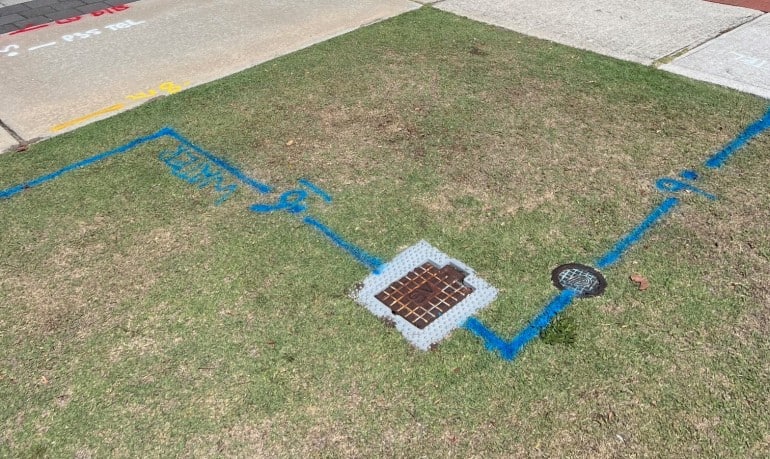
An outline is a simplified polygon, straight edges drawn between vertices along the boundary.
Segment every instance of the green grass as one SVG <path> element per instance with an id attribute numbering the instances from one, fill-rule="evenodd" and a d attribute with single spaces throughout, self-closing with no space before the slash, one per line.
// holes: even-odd
<path id="1" fill-rule="evenodd" d="M 291 214 L 252 214 L 247 207 L 262 198 L 242 190 L 219 208 L 210 189 L 199 190 L 172 176 L 155 155 L 170 142 L 157 142 L 0 202 L 0 420 L 0 456 L 23 457 L 535 457 L 763 457 L 770 448 L 768 343 L 770 182 L 766 180 L 770 142 L 766 134 L 740 153 L 722 171 L 705 173 L 700 185 L 721 198 L 716 203 L 688 194 L 685 204 L 605 274 L 609 284 L 604 296 L 577 301 L 567 312 L 554 346 L 537 339 L 512 364 L 487 351 L 472 334 L 458 329 L 433 352 L 421 353 L 347 296 L 368 271 Z M 282 192 L 306 177 L 334 194 L 331 206 L 313 200 L 310 213 L 362 247 L 387 259 L 422 238 L 472 267 L 501 293 L 479 318 L 507 337 L 522 328 L 555 293 L 549 272 L 561 262 L 591 263 L 662 200 L 653 181 L 697 165 L 764 112 L 766 101 L 639 66 L 521 36 L 426 7 L 267 63 L 225 79 L 149 103 L 137 109 L 32 146 L 27 152 L 0 155 L 0 189 L 170 126 Z M 627 278 L 636 272 L 651 281 L 645 292 Z"/>

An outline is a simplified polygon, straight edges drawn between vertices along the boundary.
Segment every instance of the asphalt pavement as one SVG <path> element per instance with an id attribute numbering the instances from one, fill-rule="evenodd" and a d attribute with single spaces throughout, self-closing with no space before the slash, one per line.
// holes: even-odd
<path id="1" fill-rule="evenodd" d="M 0 152 L 40 138 L 49 137 L 134 107 L 153 98 L 203 84 L 366 25 L 430 4 L 443 10 L 526 34 L 719 84 L 770 99 L 770 15 L 759 10 L 696 0 L 646 0 L 642 3 L 617 0 L 419 0 L 281 0 L 194 2 L 163 0 L 115 1 L 107 0 L 0 0 Z"/>

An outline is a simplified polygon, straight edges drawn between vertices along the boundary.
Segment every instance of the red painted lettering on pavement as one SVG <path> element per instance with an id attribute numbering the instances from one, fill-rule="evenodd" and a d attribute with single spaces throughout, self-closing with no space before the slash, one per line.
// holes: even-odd
<path id="1" fill-rule="evenodd" d="M 9 33 L 9 35 L 14 35 L 31 31 L 46 27 L 48 27 L 50 24 L 33 25 L 31 24 L 21 29 Z"/>
<path id="2" fill-rule="evenodd" d="M 75 16 L 73 17 L 57 20 L 51 23 L 42 24 L 36 25 L 30 24 L 21 29 L 8 33 L 8 35 L 15 35 L 32 31 L 47 27 L 53 24 L 62 25 L 78 21 L 82 19 L 82 16 Z M 94 17 L 98 17 L 107 14 L 112 14 L 121 12 L 129 9 L 129 5 L 120 5 L 114 6 L 92 12 L 90 15 Z"/>
<path id="3" fill-rule="evenodd" d="M 76 16 L 72 17 L 58 20 L 55 21 L 56 24 L 66 24 L 78 21 L 81 19 L 81 16 Z"/>

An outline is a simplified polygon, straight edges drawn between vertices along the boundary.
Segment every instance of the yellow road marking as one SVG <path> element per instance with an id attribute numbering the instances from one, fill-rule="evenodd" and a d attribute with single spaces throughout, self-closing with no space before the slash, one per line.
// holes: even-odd
<path id="1" fill-rule="evenodd" d="M 88 120 L 105 114 L 123 109 L 125 106 L 125 104 L 119 103 L 78 118 L 56 125 L 51 128 L 51 131 L 56 132 L 63 130 L 67 128 L 84 122 Z"/>

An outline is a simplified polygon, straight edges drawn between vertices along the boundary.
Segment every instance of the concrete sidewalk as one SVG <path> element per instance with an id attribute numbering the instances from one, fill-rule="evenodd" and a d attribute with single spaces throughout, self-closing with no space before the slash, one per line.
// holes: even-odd
<path id="1" fill-rule="evenodd" d="M 270 0 L 255 2 L 221 0 L 214 2 L 173 2 L 166 0 L 143 0 L 128 4 L 111 13 L 97 16 L 85 14 L 69 20 L 49 23 L 43 27 L 0 35 L 0 120 L 9 128 L 0 134 L 0 152 L 19 142 L 54 135 L 133 107 L 147 100 L 211 81 L 368 24 L 421 7 L 419 3 L 406 0 Z M 17 137 L 9 141 L 9 134 Z"/>
<path id="2" fill-rule="evenodd" d="M 105 11 L 111 7 L 120 6 L 137 0 L 41 0 L 0 0 L 0 35 L 30 26 L 34 26 L 51 22 L 64 20 L 84 14 L 100 11 Z"/>
<path id="3" fill-rule="evenodd" d="M 660 68 L 675 73 L 697 79 L 729 87 L 770 99 L 770 14 L 766 14 L 744 25 L 698 47 Z"/>
<path id="4" fill-rule="evenodd" d="M 30 140 L 51 136 L 134 107 L 150 99 L 202 84 L 357 28 L 430 4 L 440 9 L 530 35 L 646 65 L 658 65 L 665 70 L 770 98 L 770 13 L 698 0 L 646 0 L 642 3 L 617 0 L 373 0 L 282 0 L 195 2 L 174 2 L 167 0 L 144 0 L 128 3 L 111 0 L 0 0 L 0 18 L 10 25 L 0 37 L 0 152 Z M 57 17 L 78 14 L 51 21 L 15 17 L 46 12 Z"/>
<path id="5" fill-rule="evenodd" d="M 770 99 L 770 15 L 757 10 L 697 0 L 648 0 L 636 2 L 625 0 L 538 0 L 445 0 L 434 3 L 437 8 L 476 20 L 500 26 L 525 34 L 614 57 L 647 65 L 655 65 L 669 71 L 764 97 Z"/>
<path id="6" fill-rule="evenodd" d="M 711 3 L 701 0 L 646 0 L 637 2 L 625 0 L 538 0 L 448 0 L 436 3 L 437 8 L 474 19 L 497 25 L 529 35 L 618 58 L 648 65 L 687 48 L 698 45 L 755 18 L 761 14 L 757 11 Z"/>

